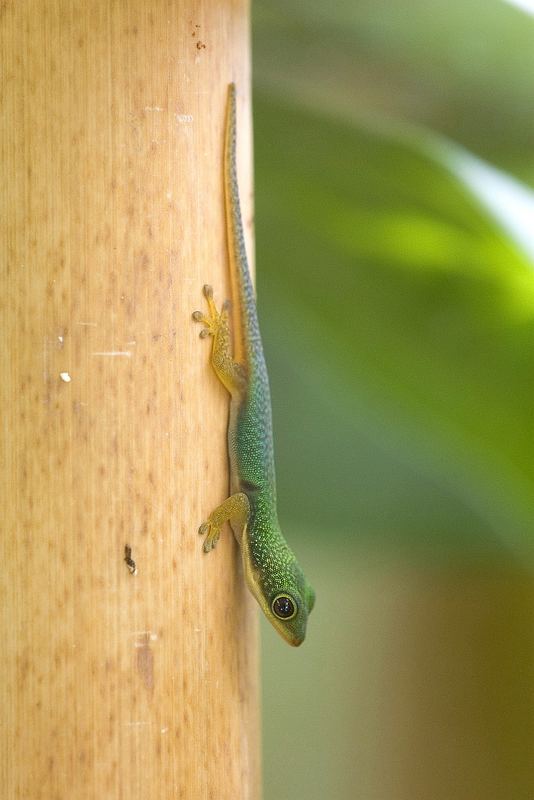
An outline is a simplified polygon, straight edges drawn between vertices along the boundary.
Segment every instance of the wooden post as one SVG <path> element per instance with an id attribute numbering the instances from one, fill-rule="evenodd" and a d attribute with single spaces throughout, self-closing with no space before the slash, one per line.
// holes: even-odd
<path id="1" fill-rule="evenodd" d="M 202 284 L 212 283 L 220 300 L 229 293 L 222 185 L 223 122 L 228 82 L 238 84 L 240 172 L 245 221 L 250 220 L 249 15 L 247 0 L 92 0 L 7 0 L 0 9 L 3 94 L 0 140 L 2 169 L 1 282 L 2 512 L 0 588 L 1 630 L 0 681 L 1 796 L 23 800 L 258 798 L 257 612 L 243 584 L 237 547 L 229 530 L 211 555 L 203 555 L 198 525 L 228 491 L 225 432 L 229 399 L 209 368 L 208 348 L 190 314 L 203 306 Z M 124 562 L 126 544 L 137 567 Z"/>

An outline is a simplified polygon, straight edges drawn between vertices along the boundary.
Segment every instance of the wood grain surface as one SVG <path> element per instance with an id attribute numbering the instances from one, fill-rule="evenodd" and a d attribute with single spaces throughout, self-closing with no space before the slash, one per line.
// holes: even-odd
<path id="1" fill-rule="evenodd" d="M 245 0 L 118 1 L 19 0 L 0 4 L 3 91 L 0 142 L 2 170 L 1 283 L 2 511 L 0 593 L 2 643 L 0 669 L 1 798 L 27 800 L 252 798 L 259 797 L 257 613 L 243 584 L 236 544 L 228 531 L 213 554 L 204 556 L 197 526 L 228 491 L 225 433 L 229 399 L 208 366 L 208 343 L 200 341 L 190 313 L 202 305 L 201 285 L 212 282 L 219 300 L 229 293 L 221 174 L 224 112 L 228 82 L 238 83 L 240 175 L 246 226 L 250 230 L 249 8 Z M 137 572 L 123 560 L 128 544 Z"/>

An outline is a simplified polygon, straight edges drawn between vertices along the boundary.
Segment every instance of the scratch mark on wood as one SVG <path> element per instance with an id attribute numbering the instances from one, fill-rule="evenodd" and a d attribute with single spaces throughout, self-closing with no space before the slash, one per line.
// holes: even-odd
<path id="1" fill-rule="evenodd" d="M 131 351 L 97 351 L 92 353 L 93 356 L 120 357 L 131 357 L 132 354 Z"/>

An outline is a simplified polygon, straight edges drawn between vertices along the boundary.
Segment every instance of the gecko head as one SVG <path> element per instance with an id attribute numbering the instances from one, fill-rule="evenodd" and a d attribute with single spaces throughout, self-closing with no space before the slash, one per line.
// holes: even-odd
<path id="1" fill-rule="evenodd" d="M 268 593 L 264 607 L 267 618 L 286 641 L 293 646 L 299 646 L 305 639 L 308 616 L 312 609 L 315 601 L 315 593 L 304 577 L 297 565 L 295 566 L 275 588 Z"/>
<path id="2" fill-rule="evenodd" d="M 268 620 L 283 638 L 294 647 L 299 646 L 305 639 L 308 617 L 315 603 L 315 593 L 306 580 L 293 554 L 280 534 L 277 540 L 277 546 L 263 552 L 264 560 L 251 558 L 249 540 L 246 536 L 242 537 L 241 544 L 245 577 L 250 590 L 258 602 Z"/>

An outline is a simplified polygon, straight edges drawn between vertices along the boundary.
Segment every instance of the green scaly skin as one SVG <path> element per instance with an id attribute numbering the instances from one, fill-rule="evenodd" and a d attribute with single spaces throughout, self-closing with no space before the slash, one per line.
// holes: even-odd
<path id="1" fill-rule="evenodd" d="M 315 596 L 281 532 L 277 516 L 270 391 L 257 315 L 254 292 L 247 261 L 239 199 L 236 162 L 236 110 L 235 85 L 230 84 L 228 96 L 224 164 L 224 179 L 229 258 L 232 284 L 232 295 L 236 316 L 233 354 L 227 302 L 219 312 L 214 304 L 212 288 L 205 285 L 204 294 L 208 303 L 208 316 L 196 311 L 192 317 L 205 325 L 200 335 L 212 337 L 212 367 L 231 395 L 228 435 L 231 487 L 231 496 L 215 510 L 198 531 L 205 535 L 204 550 L 208 553 L 215 545 L 225 522 L 229 520 L 240 545 L 247 584 L 268 619 L 288 643 L 298 647 L 305 638 L 308 615 L 313 608 Z"/>

